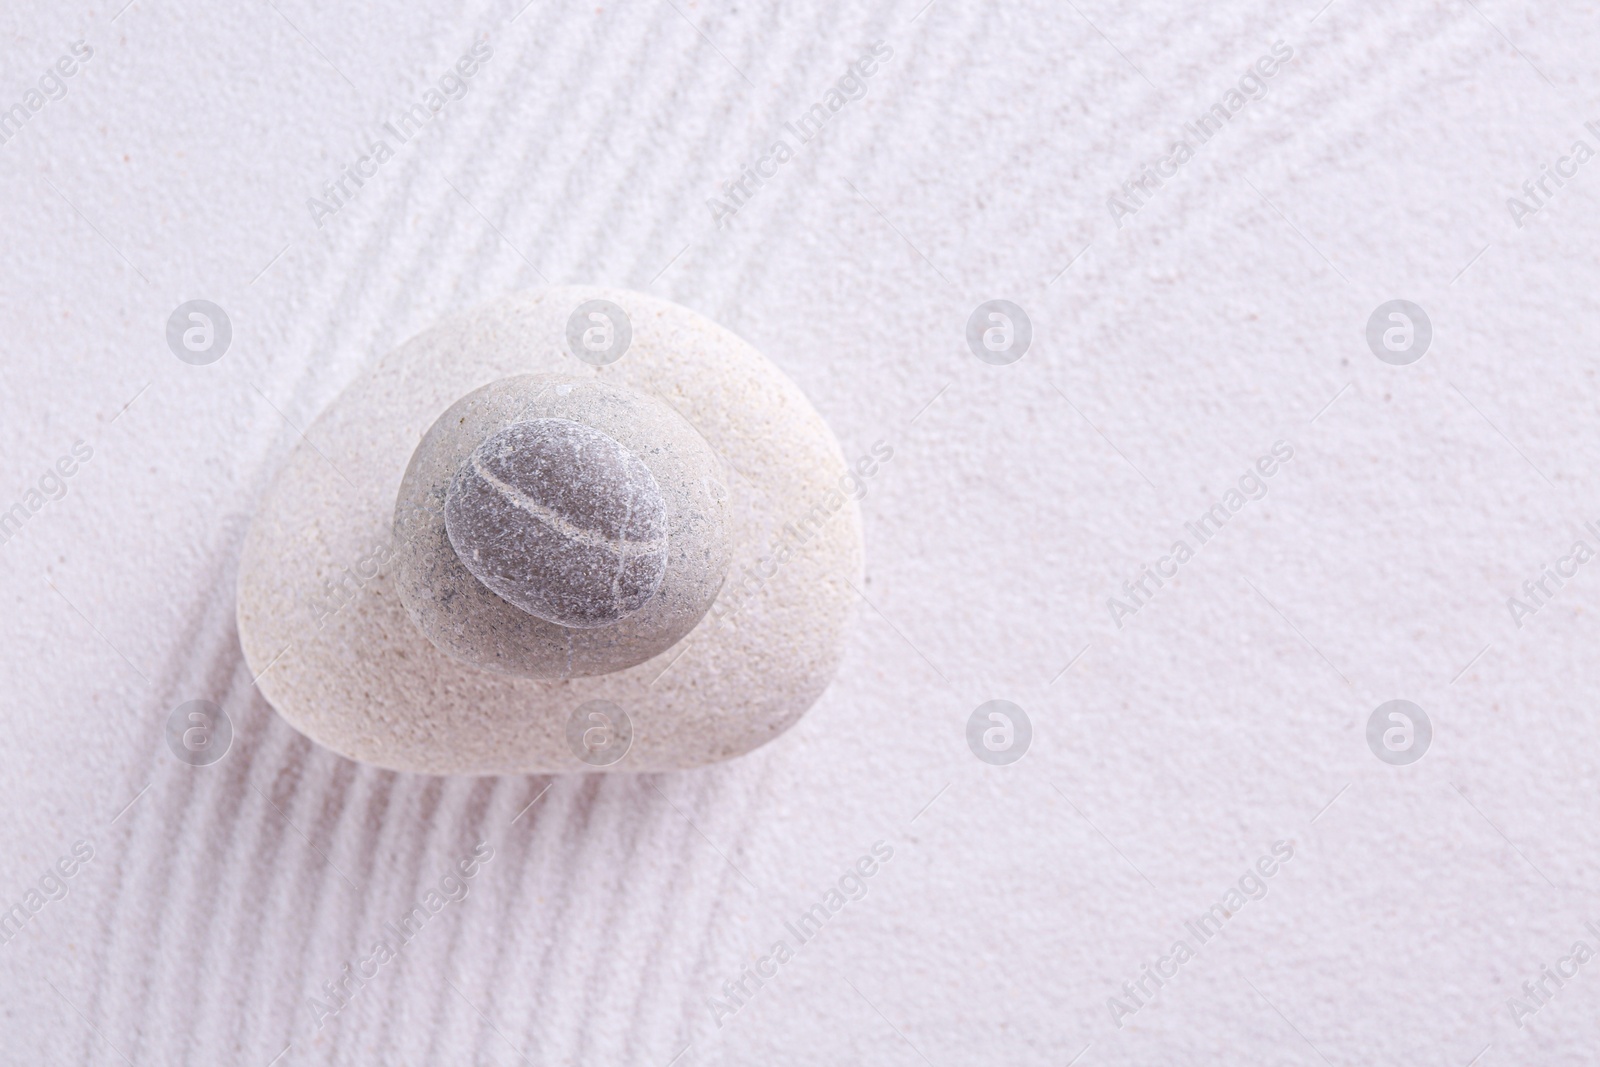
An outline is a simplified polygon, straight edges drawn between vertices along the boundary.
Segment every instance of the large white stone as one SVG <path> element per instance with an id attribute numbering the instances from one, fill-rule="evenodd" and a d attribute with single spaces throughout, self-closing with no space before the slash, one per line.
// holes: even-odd
<path id="1" fill-rule="evenodd" d="M 775 737 L 795 722 L 825 689 L 838 666 L 863 564 L 857 507 L 841 482 L 847 468 L 831 431 L 794 384 L 744 341 L 687 309 L 634 292 L 573 287 L 509 297 L 448 320 L 401 346 L 345 391 L 311 427 L 268 491 L 247 537 L 239 576 L 238 617 L 241 646 L 266 698 L 297 730 L 344 755 L 402 771 L 487 774 L 601 770 L 650 771 L 691 767 L 742 754 Z M 447 408 L 470 392 L 498 379 L 526 372 L 594 377 L 657 397 L 683 416 L 727 464 L 727 579 L 707 615 L 682 640 L 642 663 L 610 674 L 550 681 L 513 677 L 475 667 L 440 651 L 415 626 L 395 592 L 393 522 L 397 491 L 419 440 Z M 632 335 L 620 360 L 597 368 L 569 352 L 569 320 L 581 304 L 608 300 L 626 310 Z"/>

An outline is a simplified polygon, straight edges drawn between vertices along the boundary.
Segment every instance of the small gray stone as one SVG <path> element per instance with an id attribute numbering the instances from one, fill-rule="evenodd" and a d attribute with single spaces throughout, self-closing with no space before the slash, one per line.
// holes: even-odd
<path id="1" fill-rule="evenodd" d="M 545 418 L 512 424 L 487 438 L 455 473 L 446 496 L 445 521 L 449 539 L 463 565 L 490 590 L 525 612 L 564 626 L 590 628 L 607 625 L 641 609 L 658 590 L 667 567 L 667 510 L 660 489 L 646 464 L 616 441 L 598 430 L 567 419 Z"/>
<path id="2" fill-rule="evenodd" d="M 394 503 L 395 588 L 414 624 L 438 649 L 496 674 L 546 679 L 590 677 L 626 669 L 671 647 L 705 616 L 723 583 L 731 552 L 726 525 L 729 504 L 719 459 L 696 428 L 660 399 L 593 378 L 540 374 L 500 378 L 460 398 L 437 418 L 417 445 Z"/>

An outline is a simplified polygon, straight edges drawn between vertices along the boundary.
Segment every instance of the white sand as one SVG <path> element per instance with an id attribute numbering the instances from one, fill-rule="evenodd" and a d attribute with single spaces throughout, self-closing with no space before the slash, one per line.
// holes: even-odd
<path id="1" fill-rule="evenodd" d="M 0 431 L 5 500 L 18 499 L 82 439 L 93 454 L 0 550 L 5 697 L 0 900 L 15 902 L 85 835 L 95 855 L 0 953 L 0 1062 L 248 1064 L 485 1063 L 643 1064 L 1054 1064 L 1103 1065 L 1442 1063 L 1590 1065 L 1600 982 L 1592 961 L 1520 1030 L 1505 999 L 1588 935 L 1597 865 L 1596 563 L 1517 629 L 1505 600 L 1596 520 L 1597 167 L 1591 161 L 1519 230 L 1504 201 L 1600 119 L 1594 5 L 1546 3 L 1174 2 L 906 0 L 880 9 L 810 3 L 546 4 L 328 6 L 304 3 L 74 7 L 25 0 L 6 9 L 0 103 L 14 101 L 81 36 L 94 56 L 0 153 L 5 306 Z M 256 697 L 235 641 L 233 591 L 244 526 L 299 434 L 368 362 L 447 313 L 549 281 L 645 289 L 723 322 L 790 373 L 838 433 L 847 460 L 893 448 L 866 487 L 867 599 L 839 680 L 795 729 L 747 758 L 674 775 L 445 780 L 365 770 L 304 741 Z M 1104 202 L 1282 37 L 1298 58 L 1118 231 Z M 467 51 L 481 30 L 494 47 L 469 86 L 317 229 L 304 204 Z M 1104 605 L 1281 438 L 1296 456 L 1119 631 Z M 1296 855 L 1122 1030 L 1105 1003 L 1282 839 Z M 320 1033 L 306 1003 L 482 841 L 495 856 Z M 852 100 L 719 232 L 705 206 L 882 37 L 894 48 Z M 894 855 L 719 1031 L 707 1004 L 882 839 Z M 178 764 L 163 741 L 168 712 L 201 697 L 231 710 L 234 750 L 205 769 Z M 967 352 L 962 331 L 977 304 L 999 297 L 1027 308 L 1036 334 L 1022 362 L 990 367 Z M 1370 312 L 1395 297 L 1428 309 L 1434 351 L 1409 368 L 1380 364 L 1362 338 Z M 989 699 L 1012 700 L 1032 717 L 1033 750 L 1011 767 L 979 763 L 964 741 L 968 714 Z M 1363 740 L 1367 715 L 1394 697 L 1428 709 L 1433 749 L 1410 768 L 1380 764 Z M 228 309 L 233 347 L 218 364 L 189 367 L 165 347 L 167 316 L 194 297 Z"/>

